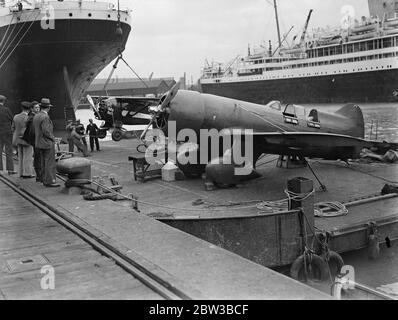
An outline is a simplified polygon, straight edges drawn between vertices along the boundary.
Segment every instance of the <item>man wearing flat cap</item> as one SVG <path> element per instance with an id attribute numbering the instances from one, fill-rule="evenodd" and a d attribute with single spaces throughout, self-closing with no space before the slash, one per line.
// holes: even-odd
<path id="1" fill-rule="evenodd" d="M 14 170 L 13 156 L 12 141 L 12 126 L 13 116 L 11 112 L 5 105 L 6 100 L 6 96 L 0 95 L 0 171 L 3 171 L 3 163 L 2 154 L 4 149 L 6 157 L 6 169 L 10 175 L 17 173 Z"/>
<path id="2" fill-rule="evenodd" d="M 13 139 L 13 146 L 18 149 L 19 171 L 20 177 L 27 179 L 34 178 L 33 167 L 33 147 L 29 144 L 29 139 L 25 141 L 24 136 L 27 129 L 27 123 L 29 119 L 29 113 L 31 109 L 31 102 L 22 102 L 22 112 L 14 117 L 13 122 L 13 132 L 14 130 Z"/>
<path id="3" fill-rule="evenodd" d="M 43 98 L 40 103 L 41 111 L 34 117 L 33 122 L 33 126 L 35 130 L 35 146 L 40 153 L 41 165 L 41 179 L 45 187 L 59 187 L 59 184 L 56 183 L 56 174 L 55 151 L 55 139 L 53 131 L 53 124 L 48 114 L 52 106 L 49 98 Z"/>

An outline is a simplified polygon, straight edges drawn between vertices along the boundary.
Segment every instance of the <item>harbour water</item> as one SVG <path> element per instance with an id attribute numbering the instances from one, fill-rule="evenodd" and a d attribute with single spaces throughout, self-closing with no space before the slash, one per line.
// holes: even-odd
<path id="1" fill-rule="evenodd" d="M 376 127 L 377 129 L 377 140 L 384 140 L 390 142 L 398 142 L 398 102 L 396 103 L 369 103 L 359 104 L 364 114 L 366 129 L 366 138 L 376 139 Z M 77 110 L 76 115 L 85 126 L 89 123 L 89 119 L 93 119 L 98 126 L 100 126 L 102 121 L 99 121 L 95 119 L 92 111 L 87 109 L 80 109 L 82 110 Z M 307 107 L 315 107 L 332 112 L 342 107 L 342 104 L 322 104 L 320 105 L 304 105 Z M 142 130 L 144 126 L 137 126 L 135 127 L 126 127 L 127 130 Z M 373 136 L 370 135 L 372 128 L 372 120 L 373 122 Z M 108 134 L 107 140 L 110 139 L 110 135 Z"/>

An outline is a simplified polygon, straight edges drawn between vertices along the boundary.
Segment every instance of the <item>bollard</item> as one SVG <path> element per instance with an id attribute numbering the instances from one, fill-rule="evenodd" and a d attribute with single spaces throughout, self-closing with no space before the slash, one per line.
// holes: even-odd
<path id="1" fill-rule="evenodd" d="M 313 230 L 315 225 L 314 206 L 314 194 L 310 195 L 314 190 L 314 186 L 313 181 L 308 179 L 299 177 L 289 180 L 287 184 L 287 188 L 288 192 L 299 195 L 298 198 L 300 198 L 305 195 L 309 195 L 300 200 L 301 199 L 294 199 L 290 201 L 290 205 L 289 210 L 293 210 L 298 208 L 302 208 L 304 214 L 308 222 Z M 311 230 L 306 230 L 309 232 Z"/>

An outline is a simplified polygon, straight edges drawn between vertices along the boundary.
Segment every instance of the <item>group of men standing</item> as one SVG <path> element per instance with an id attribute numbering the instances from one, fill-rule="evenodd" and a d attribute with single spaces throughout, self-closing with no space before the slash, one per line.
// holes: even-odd
<path id="1" fill-rule="evenodd" d="M 19 173 L 21 178 L 30 179 L 35 177 L 37 182 L 42 183 L 46 187 L 60 187 L 56 182 L 55 140 L 53 129 L 53 124 L 48 114 L 52 106 L 49 98 L 44 98 L 40 102 L 22 102 L 22 112 L 14 117 L 11 112 L 5 105 L 7 99 L 0 94 L 0 154 L 5 150 L 6 160 L 6 169 L 11 176 L 18 173 L 14 171 L 13 154 L 13 147 L 17 148 L 19 161 Z M 3 164 L 2 157 L 0 157 L 0 171 L 3 171 Z"/>
<path id="2" fill-rule="evenodd" d="M 14 116 L 9 108 L 5 106 L 7 97 L 0 95 L 0 171 L 3 171 L 3 161 L 2 153 L 5 152 L 6 160 L 6 169 L 9 175 L 15 175 L 13 156 L 13 148 L 17 149 L 19 164 L 19 174 L 21 178 L 26 179 L 36 178 L 36 181 L 42 183 L 47 187 L 60 187 L 56 182 L 55 141 L 53 124 L 48 114 L 52 106 L 49 98 L 43 98 L 40 103 L 36 101 L 32 102 L 21 102 L 22 112 Z M 75 122 L 69 120 L 66 129 L 68 133 L 69 151 L 73 153 L 75 146 L 82 152 L 85 157 L 89 156 L 85 135 L 89 134 L 91 151 L 94 152 L 94 145 L 99 152 L 100 150 L 98 137 L 99 131 L 98 127 L 90 118 L 90 122 L 86 130 L 79 120 Z"/>

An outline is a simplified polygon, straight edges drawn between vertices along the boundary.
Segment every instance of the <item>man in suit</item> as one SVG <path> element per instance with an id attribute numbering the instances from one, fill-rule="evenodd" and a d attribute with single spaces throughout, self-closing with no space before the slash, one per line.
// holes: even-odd
<path id="1" fill-rule="evenodd" d="M 31 109 L 31 102 L 22 102 L 22 112 L 14 117 L 13 122 L 13 146 L 17 147 L 18 151 L 19 167 L 19 173 L 21 178 L 29 179 L 35 177 L 33 174 L 33 147 L 29 143 L 29 141 L 25 141 L 24 138 L 25 131 L 27 130 L 27 123 L 29 119 L 29 113 Z"/>
<path id="2" fill-rule="evenodd" d="M 56 174 L 55 151 L 55 138 L 53 132 L 53 124 L 48 114 L 52 106 L 49 98 L 42 98 L 40 106 L 42 111 L 36 115 L 33 120 L 33 126 L 35 130 L 35 146 L 40 153 L 41 165 L 41 169 L 42 171 L 41 176 L 44 186 L 49 187 L 59 187 L 60 185 L 56 183 Z"/>
<path id="3" fill-rule="evenodd" d="M 86 130 L 86 134 L 89 134 L 90 141 L 90 145 L 91 151 L 92 153 L 94 150 L 94 143 L 97 151 L 101 151 L 100 150 L 98 135 L 99 129 L 97 125 L 94 123 L 92 119 L 89 120 L 89 125 L 88 125 Z"/>
<path id="4" fill-rule="evenodd" d="M 33 147 L 34 151 L 33 158 L 34 158 L 33 165 L 36 175 L 36 182 L 42 182 L 40 151 L 35 146 L 35 130 L 33 124 L 33 120 L 36 115 L 40 113 L 41 110 L 40 103 L 36 101 L 31 102 L 32 107 L 27 124 L 27 130 L 30 130 L 24 135 L 28 138 L 23 140 L 25 140 L 25 141 L 29 140 L 30 145 Z"/>
<path id="5" fill-rule="evenodd" d="M 13 156 L 12 141 L 12 126 L 13 116 L 11 112 L 5 105 L 6 100 L 7 100 L 5 96 L 0 95 L 0 171 L 3 171 L 3 158 L 2 154 L 4 149 L 6 157 L 6 169 L 9 175 L 17 174 L 14 170 Z"/>

